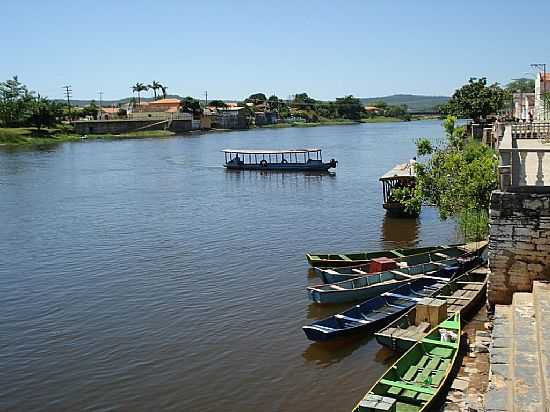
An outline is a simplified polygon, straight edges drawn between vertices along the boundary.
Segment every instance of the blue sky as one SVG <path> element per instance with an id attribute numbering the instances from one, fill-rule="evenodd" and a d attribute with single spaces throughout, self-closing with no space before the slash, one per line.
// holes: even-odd
<path id="1" fill-rule="evenodd" d="M 0 31 L 0 80 L 16 75 L 33 89 L 51 98 L 62 97 L 62 85 L 71 84 L 76 99 L 98 98 L 98 91 L 104 91 L 104 99 L 115 99 L 131 95 L 130 86 L 138 81 L 146 83 L 156 80 L 168 85 L 168 92 L 202 98 L 206 89 L 210 98 L 243 98 L 254 92 L 274 93 L 281 97 L 304 91 L 316 98 L 329 99 L 348 94 L 365 97 L 402 93 L 448 95 L 471 77 L 486 76 L 489 80 L 504 83 L 530 72 L 529 63 L 550 62 L 547 31 L 550 2 L 546 1 L 399 1 L 310 1 L 304 0 L 268 2 L 260 1 L 139 1 L 55 1 L 3 1 Z"/>

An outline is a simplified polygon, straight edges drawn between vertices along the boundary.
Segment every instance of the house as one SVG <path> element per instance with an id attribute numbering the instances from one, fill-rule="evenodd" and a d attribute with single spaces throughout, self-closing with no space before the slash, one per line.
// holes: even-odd
<path id="1" fill-rule="evenodd" d="M 181 100 L 174 98 L 169 98 L 148 102 L 143 102 L 140 104 L 134 105 L 132 112 L 128 117 L 134 120 L 158 120 L 160 121 L 168 119 L 181 120 L 193 120 L 193 114 L 183 112 L 183 104 Z"/>
<path id="2" fill-rule="evenodd" d="M 545 72 L 541 72 L 537 74 L 535 81 L 535 91 L 534 112 L 534 116 L 535 120 L 541 121 L 545 121 L 550 120 L 550 105 L 545 101 L 544 96 L 550 93 L 550 73 Z"/>
<path id="3" fill-rule="evenodd" d="M 122 117 L 126 117 L 125 115 L 120 117 L 119 113 L 122 109 L 115 107 L 102 107 L 99 112 L 98 115 L 98 120 L 110 120 L 119 119 Z"/>
<path id="4" fill-rule="evenodd" d="M 276 124 L 278 121 L 278 116 L 276 112 L 258 111 L 256 112 L 255 113 L 255 123 L 257 126 L 261 126 L 269 124 Z"/>
<path id="5" fill-rule="evenodd" d="M 375 115 L 379 115 L 383 113 L 383 109 L 373 106 L 365 106 L 364 108 L 367 113 Z"/>
<path id="6" fill-rule="evenodd" d="M 250 121 L 247 108 L 239 106 L 232 107 L 217 108 L 217 117 L 215 123 L 213 123 L 213 127 L 221 128 L 226 129 L 244 129 L 249 128 Z"/>
<path id="7" fill-rule="evenodd" d="M 513 115 L 514 119 L 521 121 L 532 121 L 534 115 L 535 93 L 513 93 Z"/>

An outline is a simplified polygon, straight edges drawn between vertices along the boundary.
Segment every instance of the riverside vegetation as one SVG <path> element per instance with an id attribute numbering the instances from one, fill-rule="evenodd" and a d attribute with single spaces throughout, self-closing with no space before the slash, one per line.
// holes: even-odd
<path id="1" fill-rule="evenodd" d="M 456 127 L 457 115 L 482 121 L 503 108 L 509 100 L 509 93 L 496 84 L 488 86 L 485 78 L 478 79 L 472 78 L 468 83 L 456 91 L 444 109 L 448 116 L 443 122 L 446 138 L 441 144 L 434 144 L 424 137 L 416 141 L 418 155 L 420 160 L 416 165 L 417 183 L 415 187 L 398 189 L 394 195 L 410 211 L 419 211 L 422 203 L 437 206 L 441 219 L 455 218 L 467 240 L 482 240 L 488 235 L 488 213 L 491 192 L 497 188 L 497 156 L 494 150 L 467 135 L 464 126 Z"/>

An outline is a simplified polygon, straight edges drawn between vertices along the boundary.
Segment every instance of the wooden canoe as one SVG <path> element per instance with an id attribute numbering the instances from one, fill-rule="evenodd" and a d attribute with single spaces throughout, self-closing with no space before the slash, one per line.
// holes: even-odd
<path id="1" fill-rule="evenodd" d="M 421 265 L 426 271 L 422 272 L 417 270 L 409 271 L 406 269 L 392 270 L 364 276 L 337 283 L 316 285 L 307 287 L 308 297 L 314 302 L 320 304 L 331 304 L 352 302 L 369 299 L 382 293 L 394 289 L 416 277 L 427 276 L 438 278 L 444 281 L 449 281 L 458 273 L 462 273 L 460 264 L 455 260 L 453 265 L 447 265 L 436 263 Z"/>
<path id="2" fill-rule="evenodd" d="M 488 267 L 484 264 L 458 277 L 445 286 L 433 296 L 447 301 L 447 311 L 449 314 L 460 313 L 462 320 L 468 319 L 475 314 L 485 300 L 486 291 L 488 276 Z M 416 307 L 413 307 L 382 330 L 375 333 L 376 339 L 379 343 L 395 351 L 403 352 L 409 349 L 427 333 L 424 324 L 416 325 Z"/>
<path id="3" fill-rule="evenodd" d="M 434 278 L 419 278 L 411 281 L 389 292 L 383 293 L 379 296 L 368 300 L 343 312 L 315 322 L 307 326 L 303 326 L 303 330 L 308 339 L 315 341 L 325 341 L 358 333 L 371 333 L 378 330 L 414 306 L 418 300 L 430 296 L 445 285 L 445 281 Z"/>
<path id="4" fill-rule="evenodd" d="M 375 410 L 390 410 L 398 412 L 421 411 L 432 411 L 441 399 L 452 377 L 459 366 L 458 355 L 460 350 L 461 328 L 460 313 L 456 313 L 433 329 L 427 336 L 415 344 L 393 364 L 373 386 L 356 406 L 352 412 L 359 412 Z"/>
<path id="5" fill-rule="evenodd" d="M 457 258 L 474 254 L 482 254 L 486 247 L 488 242 L 478 242 L 466 244 L 456 245 L 422 253 L 397 258 L 393 258 L 399 267 L 405 267 L 416 266 L 424 263 L 437 262 Z M 334 283 L 365 275 L 372 272 L 369 263 L 358 265 L 334 267 L 329 268 L 323 267 L 314 267 L 315 273 L 326 283 Z"/>
<path id="6" fill-rule="evenodd" d="M 310 253 L 306 254 L 307 261 L 311 266 L 323 268 L 352 266 L 369 264 L 373 258 L 378 258 L 385 257 L 399 260 L 406 257 L 412 257 L 416 255 L 422 255 L 437 251 L 449 247 L 442 244 L 442 246 L 423 247 L 419 248 L 405 249 L 395 249 L 386 251 L 370 252 L 356 252 L 335 254 L 337 253 L 330 254 Z"/>

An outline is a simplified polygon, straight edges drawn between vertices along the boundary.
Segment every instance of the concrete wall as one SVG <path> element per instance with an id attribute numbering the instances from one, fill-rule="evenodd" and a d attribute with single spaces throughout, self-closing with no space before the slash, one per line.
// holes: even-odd
<path id="1" fill-rule="evenodd" d="M 491 305 L 500 304 L 510 304 L 515 291 L 531 291 L 533 279 L 550 279 L 550 194 L 514 193 L 495 191 L 491 195 L 490 218 L 489 254 L 489 264 L 491 271 L 488 289 L 488 300 Z"/>
<path id="2" fill-rule="evenodd" d="M 113 134 L 118 134 L 141 130 L 165 130 L 166 124 L 165 122 L 158 124 L 158 121 L 136 120 L 110 120 L 106 121 L 80 121 L 74 122 L 74 126 L 76 134 L 100 134 L 104 133 Z M 192 130 L 192 120 L 172 120 L 169 130 L 176 132 L 182 132 Z"/>

